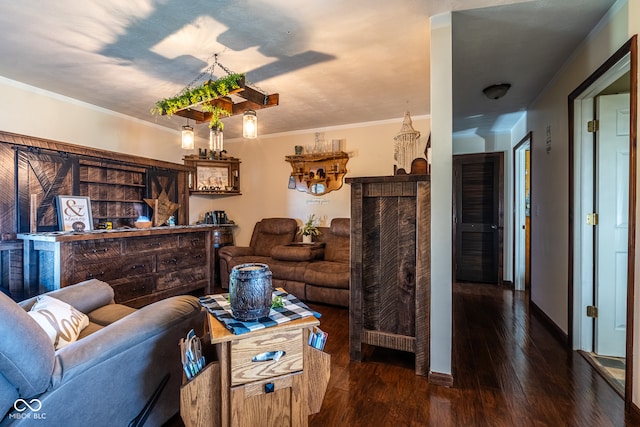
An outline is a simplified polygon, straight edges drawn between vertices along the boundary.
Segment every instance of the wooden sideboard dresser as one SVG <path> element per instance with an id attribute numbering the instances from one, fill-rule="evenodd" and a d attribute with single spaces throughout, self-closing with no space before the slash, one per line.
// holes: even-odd
<path id="1" fill-rule="evenodd" d="M 73 232 L 53 232 L 18 234 L 18 238 L 24 240 L 24 271 L 25 287 L 34 295 L 67 286 L 93 278 L 108 282 L 114 289 L 116 302 L 137 307 L 174 295 L 181 294 L 200 289 L 205 293 L 211 293 L 214 273 L 212 234 L 214 227 L 206 225 L 190 226 L 157 227 L 146 229 L 100 230 L 79 233 Z"/>
<path id="2" fill-rule="evenodd" d="M 351 239 L 350 326 L 350 356 L 352 360 L 361 360 L 363 344 L 388 348 L 415 353 L 415 372 L 419 375 L 427 375 L 429 371 L 429 357 L 430 255 L 430 177 L 426 175 L 398 175 L 392 176 L 347 178 L 346 182 L 351 185 Z"/>

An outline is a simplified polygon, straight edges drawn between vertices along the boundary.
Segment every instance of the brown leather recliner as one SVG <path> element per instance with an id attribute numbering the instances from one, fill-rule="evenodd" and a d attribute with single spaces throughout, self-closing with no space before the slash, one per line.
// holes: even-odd
<path id="1" fill-rule="evenodd" d="M 265 218 L 258 222 L 254 227 L 249 247 L 239 246 L 224 246 L 220 248 L 218 253 L 220 258 L 220 263 L 219 261 L 221 284 L 223 288 L 228 289 L 231 270 L 234 266 L 245 263 L 263 263 L 269 265 L 272 263 L 271 252 L 274 246 L 285 245 L 294 241 L 298 225 L 295 219 L 289 218 Z"/>
<path id="2" fill-rule="evenodd" d="M 334 218 L 328 228 L 323 230 L 317 241 L 326 243 L 323 258 L 309 263 L 306 267 L 304 276 L 305 288 L 305 298 L 310 301 L 318 302 L 347 307 L 349 303 L 350 263 L 350 218 Z"/>
<path id="3" fill-rule="evenodd" d="M 245 263 L 263 263 L 268 265 L 272 273 L 272 287 L 281 287 L 303 300 L 348 307 L 349 303 L 350 257 L 350 218 L 334 218 L 329 227 L 319 227 L 321 232 L 315 241 L 323 245 L 290 245 L 296 238 L 297 223 L 294 219 L 285 220 L 279 219 L 264 219 L 255 225 L 250 247 L 227 246 L 220 248 L 220 267 L 223 288 L 228 288 L 231 269 L 237 265 Z M 293 220 L 291 235 L 285 232 L 289 226 Z"/>

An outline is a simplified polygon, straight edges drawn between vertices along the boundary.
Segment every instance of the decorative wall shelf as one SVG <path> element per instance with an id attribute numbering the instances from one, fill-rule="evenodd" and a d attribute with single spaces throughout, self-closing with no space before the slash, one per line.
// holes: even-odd
<path id="1" fill-rule="evenodd" d="M 343 178 L 347 171 L 346 167 L 349 157 L 347 153 L 340 151 L 336 152 L 285 156 L 285 160 L 291 164 L 292 170 L 289 187 L 314 195 L 322 195 L 341 188 L 343 184 Z"/>
<path id="2" fill-rule="evenodd" d="M 231 196 L 236 195 L 241 195 L 240 188 L 240 159 L 231 157 L 215 160 L 205 159 L 195 156 L 183 158 L 185 165 L 193 169 L 189 172 L 188 181 L 188 187 L 191 195 Z"/>

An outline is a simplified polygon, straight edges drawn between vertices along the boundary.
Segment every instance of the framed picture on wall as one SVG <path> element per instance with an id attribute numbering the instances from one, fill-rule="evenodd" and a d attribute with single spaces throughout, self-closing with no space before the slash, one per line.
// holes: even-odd
<path id="1" fill-rule="evenodd" d="M 230 174 L 228 165 L 217 166 L 199 165 L 197 167 L 196 177 L 197 189 L 201 191 L 219 191 L 226 190 L 231 185 L 229 178 Z"/>
<path id="2" fill-rule="evenodd" d="M 93 229 L 93 224 L 90 201 L 89 197 L 79 196 L 74 196 L 58 195 L 56 198 L 57 202 L 58 222 L 61 231 L 75 231 L 80 232 L 85 231 L 89 231 Z"/>

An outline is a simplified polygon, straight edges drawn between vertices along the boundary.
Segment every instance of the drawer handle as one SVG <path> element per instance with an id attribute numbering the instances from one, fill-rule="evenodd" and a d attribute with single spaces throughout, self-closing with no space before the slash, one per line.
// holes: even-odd
<path id="1" fill-rule="evenodd" d="M 139 264 L 141 265 L 133 265 L 132 268 L 134 270 L 139 268 L 143 268 L 146 266 L 143 264 Z"/>
<path id="2" fill-rule="evenodd" d="M 100 252 L 105 252 L 105 254 L 108 250 L 108 248 L 103 248 L 101 249 L 93 249 L 92 251 L 94 254 Z"/>
<path id="3" fill-rule="evenodd" d="M 192 239 L 191 240 L 191 244 L 194 245 L 198 244 L 200 241 L 200 239 L 196 238 Z"/>
<path id="4" fill-rule="evenodd" d="M 194 255 L 193 258 L 196 259 L 202 258 L 204 256 L 201 254 L 197 254 L 199 255 Z"/>
<path id="5" fill-rule="evenodd" d="M 282 350 L 277 350 L 279 351 L 271 351 L 263 353 L 257 355 L 252 358 L 252 362 L 276 361 L 277 361 L 286 354 L 286 352 Z"/>
<path id="6" fill-rule="evenodd" d="M 173 259 L 164 260 L 163 263 L 164 264 L 177 264 L 177 259 L 175 258 L 171 258 Z"/>
<path id="7" fill-rule="evenodd" d="M 98 276 L 104 276 L 105 272 L 103 271 L 100 272 L 95 274 L 91 273 L 87 273 L 86 277 L 88 278 L 86 279 L 91 279 Z"/>
<path id="8" fill-rule="evenodd" d="M 160 246 L 160 243 L 158 242 L 154 242 L 156 243 L 148 243 L 147 246 L 150 247 L 156 247 Z"/>

